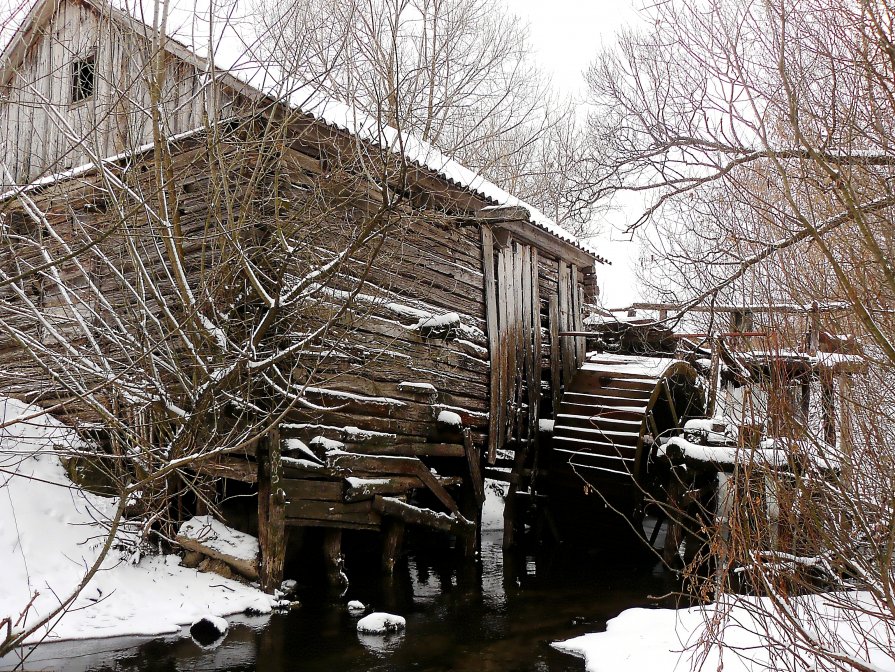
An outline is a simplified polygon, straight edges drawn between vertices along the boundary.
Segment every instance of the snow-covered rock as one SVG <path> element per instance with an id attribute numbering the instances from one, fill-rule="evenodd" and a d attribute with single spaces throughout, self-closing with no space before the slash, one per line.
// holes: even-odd
<path id="1" fill-rule="evenodd" d="M 400 616 L 383 612 L 375 612 L 366 616 L 358 621 L 357 626 L 358 632 L 368 634 L 384 634 L 402 631 L 406 628 L 406 620 Z"/>
<path id="2" fill-rule="evenodd" d="M 226 634 L 229 628 L 228 622 L 224 619 L 220 617 L 212 615 L 205 615 L 193 622 L 190 627 L 190 632 L 191 636 L 196 643 L 203 647 L 208 647 L 220 642 Z"/>
<path id="3" fill-rule="evenodd" d="M 366 610 L 366 606 L 361 602 L 357 600 L 352 600 L 348 602 L 347 607 L 348 611 L 352 613 L 360 613 Z"/>

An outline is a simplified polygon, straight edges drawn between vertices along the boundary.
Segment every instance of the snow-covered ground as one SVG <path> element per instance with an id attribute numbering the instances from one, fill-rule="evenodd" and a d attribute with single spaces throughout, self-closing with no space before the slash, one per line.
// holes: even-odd
<path id="1" fill-rule="evenodd" d="M 72 486 L 53 446 L 78 447 L 78 440 L 72 431 L 46 415 L 22 423 L 14 420 L 35 414 L 39 410 L 14 400 L 0 398 L 0 414 L 7 426 L 0 428 L 0 621 L 10 615 L 14 624 L 34 594 L 38 594 L 19 629 L 30 626 L 68 597 L 99 554 L 107 532 L 102 523 L 114 513 L 118 500 L 92 495 Z M 171 633 L 205 615 L 223 616 L 250 610 L 265 613 L 272 609 L 271 597 L 254 588 L 218 576 L 179 566 L 179 556 L 149 556 L 134 564 L 131 552 L 112 550 L 99 571 L 60 620 L 54 621 L 50 630 L 40 629 L 28 641 L 88 638 Z"/>
<path id="2" fill-rule="evenodd" d="M 749 672 L 769 670 L 804 670 L 835 669 L 829 663 L 822 665 L 805 650 L 805 642 L 793 644 L 791 631 L 769 616 L 775 612 L 768 598 L 730 596 L 727 603 L 684 609 L 629 609 L 608 622 L 606 632 L 592 633 L 554 644 L 558 650 L 584 657 L 588 672 L 613 672 L 617 670 L 649 670 L 653 672 L 684 672 L 698 669 L 731 672 Z M 881 672 L 895 672 L 895 652 L 891 632 L 884 621 L 873 615 L 881 612 L 866 592 L 822 594 L 791 598 L 787 606 L 800 621 L 805 633 L 842 660 L 860 661 L 861 666 L 844 665 L 843 669 L 867 669 Z M 723 640 L 723 647 L 711 643 Z"/>

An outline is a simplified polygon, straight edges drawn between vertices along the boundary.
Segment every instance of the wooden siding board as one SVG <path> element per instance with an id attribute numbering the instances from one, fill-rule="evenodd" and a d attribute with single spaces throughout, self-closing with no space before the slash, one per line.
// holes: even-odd
<path id="1" fill-rule="evenodd" d="M 489 343 L 490 362 L 489 383 L 489 414 L 488 459 L 489 464 L 494 464 L 499 444 L 499 427 L 502 421 L 502 408 L 500 402 L 500 395 L 501 375 L 499 354 L 500 348 L 500 340 L 498 318 L 497 293 L 494 274 L 494 246 L 493 235 L 490 228 L 486 226 L 481 227 L 484 280 L 484 289 L 486 308 L 486 325 Z"/>

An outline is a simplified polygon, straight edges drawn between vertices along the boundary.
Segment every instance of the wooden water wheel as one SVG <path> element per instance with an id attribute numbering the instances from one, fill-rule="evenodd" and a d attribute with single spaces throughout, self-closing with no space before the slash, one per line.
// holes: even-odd
<path id="1" fill-rule="evenodd" d="M 563 394 L 554 425 L 552 464 L 574 477 L 565 482 L 598 494 L 607 507 L 624 514 L 641 529 L 645 503 L 663 498 L 668 474 L 654 458 L 659 439 L 678 433 L 685 420 L 704 414 L 704 397 L 693 366 L 681 360 L 617 355 L 593 354 L 581 365 Z"/>

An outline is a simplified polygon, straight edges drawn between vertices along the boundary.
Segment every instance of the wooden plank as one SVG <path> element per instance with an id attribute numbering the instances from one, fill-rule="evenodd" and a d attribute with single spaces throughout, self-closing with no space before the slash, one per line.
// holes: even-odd
<path id="1" fill-rule="evenodd" d="M 464 442 L 469 470 L 471 484 L 475 499 L 480 507 L 484 502 L 485 496 L 484 479 L 481 468 L 481 459 L 479 451 L 476 447 L 472 439 L 471 432 L 464 430 Z"/>
<path id="2" fill-rule="evenodd" d="M 525 388 L 528 411 L 525 418 L 526 422 L 521 435 L 530 439 L 532 435 L 531 428 L 532 406 L 532 390 L 539 384 L 539 376 L 536 383 L 533 341 L 534 313 L 532 295 L 532 270 L 531 247 L 525 246 L 522 250 L 522 264 L 521 273 L 522 299 L 521 303 L 522 313 L 521 329 L 522 333 L 522 344 L 524 367 L 519 367 L 523 372 L 521 377 Z"/>
<path id="3" fill-rule="evenodd" d="M 330 528 L 347 529 L 365 531 L 379 531 L 382 521 L 381 516 L 377 511 L 372 511 L 362 520 L 347 520 L 343 518 L 339 520 L 322 520 L 307 518 L 286 518 L 286 525 L 292 527 L 309 527 Z"/>
<path id="4" fill-rule="evenodd" d="M 281 485 L 289 502 L 302 499 L 309 500 L 342 501 L 345 488 L 342 480 L 320 480 L 284 478 Z"/>
<path id="5" fill-rule="evenodd" d="M 539 442 L 539 419 L 541 398 L 542 352 L 539 277 L 539 258 L 537 249 L 531 249 L 531 274 L 532 292 L 531 297 L 532 319 L 532 364 L 528 379 L 529 423 L 529 437 L 533 463 L 537 465 Z"/>
<path id="6" fill-rule="evenodd" d="M 507 251 L 506 293 L 507 297 L 507 353 L 506 368 L 507 390 L 507 419 L 506 440 L 510 442 L 515 434 L 516 418 L 518 410 L 517 403 L 518 381 L 517 361 L 519 350 L 518 344 L 519 334 L 519 321 L 517 317 L 518 302 L 517 291 L 518 287 L 517 276 L 518 256 L 517 251 L 518 247 L 514 242 Z"/>
<path id="7" fill-rule="evenodd" d="M 488 449 L 488 463 L 493 464 L 496 459 L 496 455 L 499 443 L 499 427 L 502 421 L 502 407 L 500 403 L 500 378 L 501 374 L 499 353 L 500 345 L 497 298 L 495 282 L 494 265 L 493 235 L 490 228 L 482 225 L 481 230 L 483 250 L 483 263 L 487 334 L 488 335 L 490 368 Z"/>
<path id="8" fill-rule="evenodd" d="M 506 429 L 510 421 L 509 396 L 511 373 L 508 363 L 509 359 L 509 336 L 510 330 L 508 282 L 508 252 L 506 248 L 501 248 L 498 253 L 498 274 L 497 278 L 498 288 L 500 331 L 499 363 L 498 367 L 500 375 L 500 422 L 498 428 L 498 437 L 497 450 L 502 449 L 506 442 Z"/>
<path id="9" fill-rule="evenodd" d="M 286 508 L 287 516 L 291 518 L 305 518 L 338 520 L 343 516 L 351 517 L 357 514 L 365 514 L 371 511 L 371 500 L 365 500 L 354 502 L 341 502 L 298 499 L 287 503 Z"/>
<path id="10" fill-rule="evenodd" d="M 340 470 L 325 466 L 312 466 L 305 460 L 301 466 L 296 464 L 297 459 L 291 464 L 284 463 L 283 470 L 285 478 L 292 479 L 321 478 L 335 478 L 342 477 L 343 473 Z"/>
<path id="11" fill-rule="evenodd" d="M 399 495 L 408 493 L 415 489 L 423 488 L 425 486 L 420 479 L 412 476 L 392 476 L 387 478 L 379 477 L 365 478 L 352 478 L 345 490 L 344 501 L 349 502 L 354 502 L 371 499 L 376 495 Z"/>
<path id="12" fill-rule="evenodd" d="M 577 330 L 581 309 L 579 301 L 578 284 L 578 268 L 573 264 L 570 268 L 570 308 L 569 321 L 567 327 L 570 331 Z M 578 366 L 583 363 L 583 357 L 580 352 L 579 345 L 584 339 L 577 337 L 567 337 L 571 346 L 571 350 L 573 354 L 573 370 L 577 370 Z"/>
<path id="13" fill-rule="evenodd" d="M 344 501 L 353 502 L 371 498 L 375 495 L 399 495 L 408 493 L 413 490 L 425 487 L 421 479 L 414 476 L 391 476 L 386 478 L 372 476 L 368 478 L 359 477 L 351 478 L 345 490 Z M 460 485 L 464 479 L 457 477 L 450 477 L 438 476 L 438 480 L 445 487 Z"/>
<path id="14" fill-rule="evenodd" d="M 261 556 L 263 562 L 265 552 L 269 549 L 269 511 L 270 505 L 271 483 L 269 453 L 269 443 L 265 437 L 259 443 L 256 454 L 258 494 L 257 506 L 258 516 L 258 537 Z"/>
<path id="15" fill-rule="evenodd" d="M 550 366 L 553 418 L 555 418 L 559 411 L 562 392 L 561 387 L 561 356 L 559 331 L 560 333 L 558 295 L 550 295 L 548 301 L 550 344 Z"/>
<path id="16" fill-rule="evenodd" d="M 559 325 L 559 332 L 571 331 L 570 318 L 571 304 L 569 286 L 570 282 L 568 265 L 561 261 L 558 264 Z M 574 370 L 574 356 L 570 337 L 560 337 L 560 351 L 563 383 L 567 388 Z"/>
<path id="17" fill-rule="evenodd" d="M 447 457 L 460 458 L 465 456 L 465 451 L 462 444 L 446 443 L 406 443 L 402 442 L 385 444 L 373 443 L 356 444 L 351 442 L 345 442 L 346 449 L 350 451 L 373 455 L 385 455 L 415 457 Z"/>

